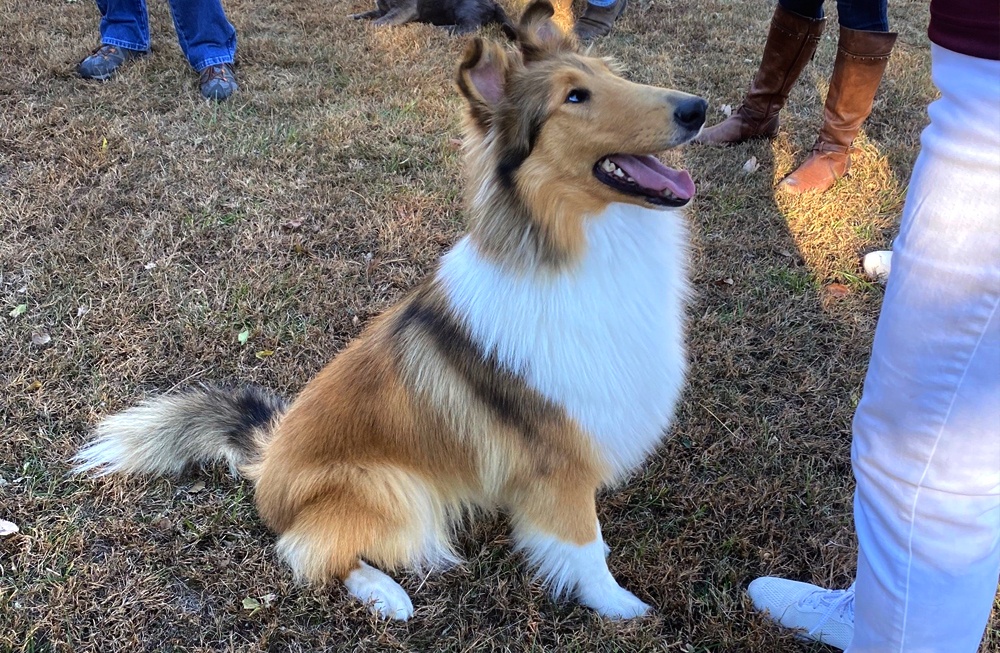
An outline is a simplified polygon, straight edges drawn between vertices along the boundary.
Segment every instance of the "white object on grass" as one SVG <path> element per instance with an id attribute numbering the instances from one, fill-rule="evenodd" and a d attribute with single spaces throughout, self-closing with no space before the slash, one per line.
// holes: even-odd
<path id="1" fill-rule="evenodd" d="M 866 274 L 871 278 L 881 283 L 885 283 L 889 276 L 891 269 L 891 264 L 892 252 L 884 250 L 870 252 L 863 257 L 863 268 Z"/>

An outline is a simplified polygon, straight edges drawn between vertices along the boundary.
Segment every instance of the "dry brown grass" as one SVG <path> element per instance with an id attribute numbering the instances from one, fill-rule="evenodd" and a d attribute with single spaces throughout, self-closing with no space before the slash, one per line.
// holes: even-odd
<path id="1" fill-rule="evenodd" d="M 69 476 L 67 461 L 97 419 L 151 392 L 194 380 L 251 381 L 291 394 L 370 319 L 416 282 L 462 230 L 460 160 L 449 140 L 457 137 L 459 102 L 450 79 L 462 42 L 424 25 L 382 31 L 344 18 L 368 2 L 226 2 L 240 36 L 241 95 L 227 105 L 204 104 L 176 46 L 165 3 L 153 3 L 154 55 L 103 86 L 76 78 L 74 66 L 96 39 L 97 12 L 89 1 L 0 2 L 0 384 L 0 516 L 18 522 L 24 533 L 0 541 L 0 650 L 23 652 L 407 650 L 767 652 L 816 650 L 773 628 L 750 610 L 743 589 L 758 574 L 777 574 L 841 587 L 851 581 L 854 561 L 848 427 L 861 385 L 882 290 L 859 280 L 858 255 L 890 244 L 930 98 L 925 1 L 891 2 L 892 20 L 902 34 L 852 178 L 819 199 L 775 200 L 771 184 L 792 168 L 813 140 L 836 40 L 832 28 L 796 90 L 778 140 L 719 150 L 693 146 L 679 155 L 701 186 L 692 212 L 694 298 L 690 309 L 691 379 L 672 437 L 635 479 L 600 503 L 614 571 L 624 585 L 658 608 L 655 616 L 629 623 L 607 623 L 581 608 L 550 602 L 510 552 L 508 531 L 500 518 L 473 522 L 459 539 L 467 564 L 438 576 L 402 578 L 418 608 L 410 623 L 378 623 L 336 587 L 317 592 L 296 587 L 273 556 L 273 539 L 255 518 L 249 487 L 218 470 L 179 480 L 87 480 Z M 626 63 L 633 78 L 701 93 L 714 105 L 736 105 L 755 68 L 771 8 L 767 3 L 731 0 L 635 2 L 601 50 Z M 829 282 L 845 283 L 852 293 L 838 300 L 823 290 Z M 985 647 L 1000 646 L 1000 621 L 994 616 Z M 740 167 L 752 154 L 762 166 L 749 176 Z M 32 345 L 32 333 L 50 333 L 51 343 Z M 263 603 L 257 612 L 243 606 L 245 597 Z M 245 327 L 252 333 L 245 346 L 236 337 Z"/>

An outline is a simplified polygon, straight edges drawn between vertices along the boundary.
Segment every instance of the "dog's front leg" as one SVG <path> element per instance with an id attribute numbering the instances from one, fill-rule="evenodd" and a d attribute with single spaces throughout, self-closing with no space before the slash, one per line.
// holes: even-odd
<path id="1" fill-rule="evenodd" d="M 594 492 L 549 492 L 550 488 L 538 488 L 521 496 L 513 511 L 514 534 L 518 549 L 524 552 L 530 564 L 536 567 L 540 576 L 556 596 L 572 592 L 582 603 L 608 618 L 633 618 L 647 613 L 651 608 L 616 582 L 607 565 L 606 556 L 607 552 L 596 516 Z"/>
<path id="2" fill-rule="evenodd" d="M 390 11 L 391 8 L 387 0 L 377 0 L 375 9 L 366 12 L 350 14 L 349 17 L 356 20 L 372 20 L 380 18 Z"/>
<path id="3" fill-rule="evenodd" d="M 348 17 L 355 20 L 373 20 L 380 17 L 384 15 L 385 12 L 380 9 L 376 9 L 365 12 L 352 14 Z"/>

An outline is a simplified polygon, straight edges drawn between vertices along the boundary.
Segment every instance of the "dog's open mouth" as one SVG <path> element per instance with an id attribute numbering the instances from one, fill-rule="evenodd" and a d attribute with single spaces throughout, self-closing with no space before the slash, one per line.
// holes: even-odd
<path id="1" fill-rule="evenodd" d="M 640 197 L 654 205 L 673 207 L 685 206 L 695 194 L 695 187 L 692 179 L 688 172 L 667 167 L 652 155 L 637 155 L 615 154 L 603 158 L 595 164 L 594 175 L 599 181 L 622 193 Z"/>

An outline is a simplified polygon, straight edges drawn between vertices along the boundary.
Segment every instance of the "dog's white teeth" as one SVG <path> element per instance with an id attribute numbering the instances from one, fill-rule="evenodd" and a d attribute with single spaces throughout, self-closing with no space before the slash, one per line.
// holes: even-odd
<path id="1" fill-rule="evenodd" d="M 635 180 L 630 176 L 621 168 L 608 158 L 601 160 L 600 167 L 605 173 L 612 175 L 629 183 L 636 184 Z"/>

